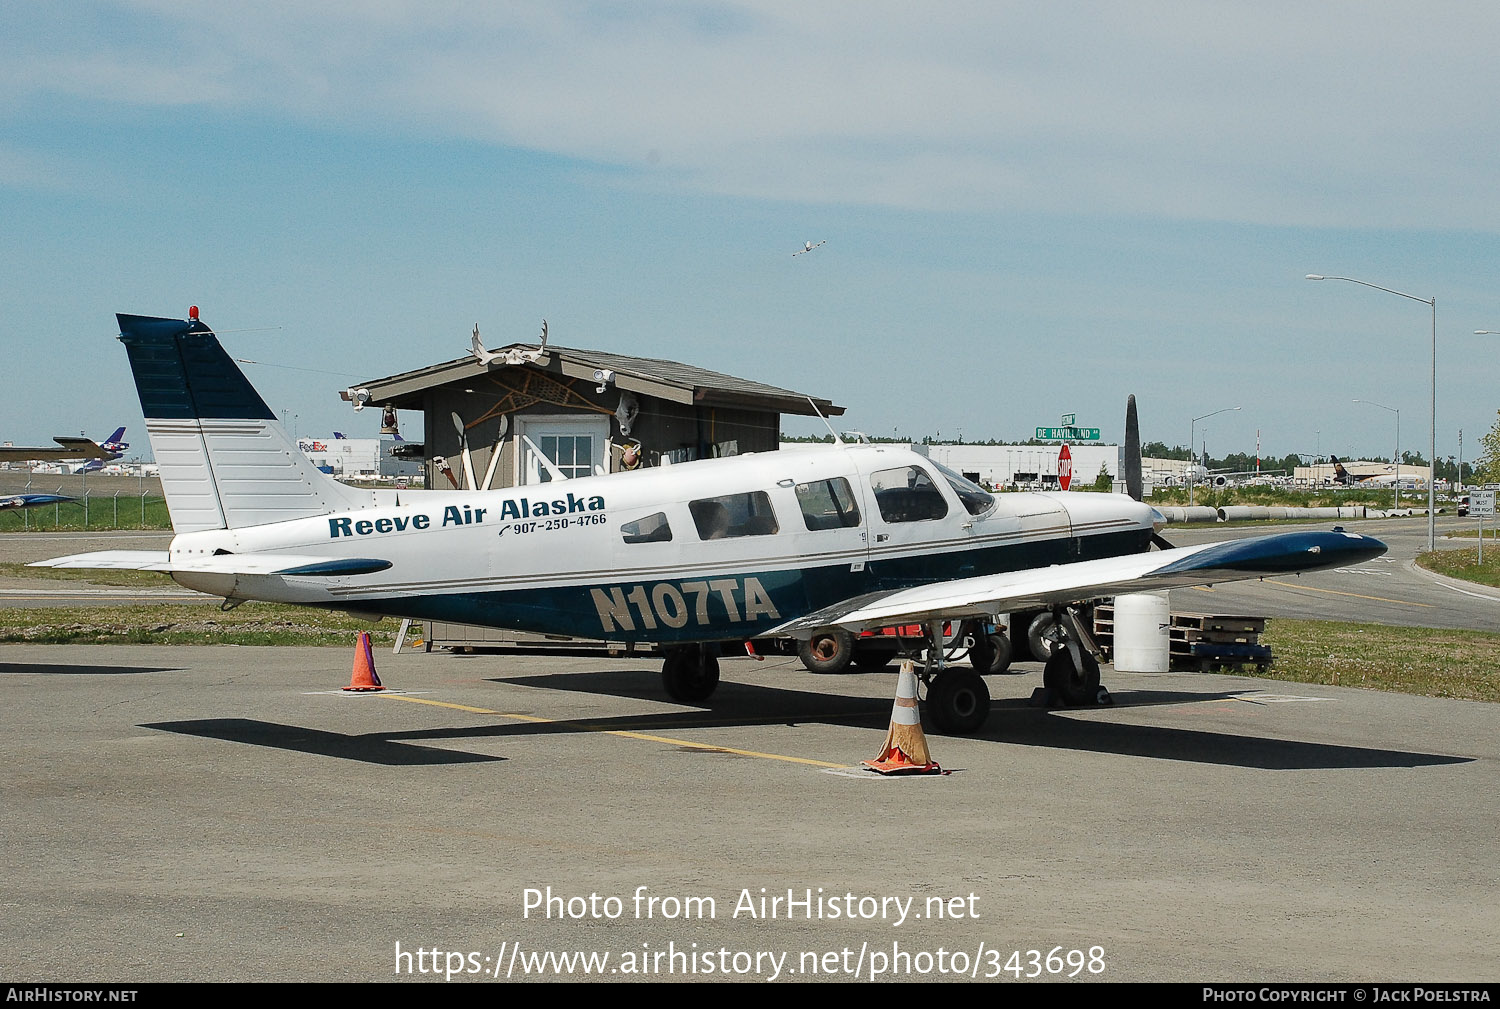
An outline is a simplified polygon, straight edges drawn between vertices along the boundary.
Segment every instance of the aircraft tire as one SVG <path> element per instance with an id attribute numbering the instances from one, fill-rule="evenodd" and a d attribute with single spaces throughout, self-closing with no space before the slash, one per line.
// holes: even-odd
<path id="1" fill-rule="evenodd" d="M 1033 618 L 1027 629 L 1027 643 L 1033 657 L 1039 661 L 1046 661 L 1063 646 L 1062 632 L 1056 617 L 1050 612 L 1044 611 Z"/>
<path id="2" fill-rule="evenodd" d="M 854 657 L 854 639 L 851 633 L 840 628 L 830 628 L 816 631 L 809 640 L 798 642 L 797 648 L 799 659 L 808 671 L 820 674 L 838 674 L 846 671 Z"/>
<path id="3" fill-rule="evenodd" d="M 718 687 L 720 675 L 718 658 L 700 647 L 688 647 L 669 650 L 665 656 L 662 673 L 664 690 L 677 703 L 696 704 L 708 699 Z"/>
<path id="4" fill-rule="evenodd" d="M 978 731 L 988 718 L 990 707 L 990 692 L 978 673 L 953 668 L 936 675 L 928 691 L 927 706 L 935 727 L 940 731 L 951 734 L 968 734 Z"/>
<path id="5" fill-rule="evenodd" d="M 1085 652 L 1081 653 L 1084 667 L 1081 671 L 1075 667 L 1071 650 L 1064 647 L 1047 659 L 1044 669 L 1044 684 L 1055 696 L 1068 706 L 1083 706 L 1095 703 L 1100 685 L 1100 668 L 1096 658 Z"/>
<path id="6" fill-rule="evenodd" d="M 1009 638 L 999 633 L 986 635 L 981 634 L 975 640 L 969 651 L 969 660 L 975 671 L 983 675 L 1003 673 L 1011 666 L 1013 651 Z"/>

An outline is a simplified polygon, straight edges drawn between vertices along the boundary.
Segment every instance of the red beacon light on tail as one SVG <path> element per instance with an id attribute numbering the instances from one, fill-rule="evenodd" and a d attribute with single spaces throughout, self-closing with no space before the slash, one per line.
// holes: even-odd
<path id="1" fill-rule="evenodd" d="M 189 307 L 189 318 L 191 322 L 199 322 L 199 310 L 198 306 L 194 305 Z"/>

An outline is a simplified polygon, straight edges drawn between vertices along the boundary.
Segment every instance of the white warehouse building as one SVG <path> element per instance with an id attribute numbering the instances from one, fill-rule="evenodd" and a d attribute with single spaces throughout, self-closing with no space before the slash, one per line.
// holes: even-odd
<path id="1" fill-rule="evenodd" d="M 991 487 L 1058 487 L 1058 465 L 1062 445 L 913 444 L 913 450 L 952 470 Z M 1120 480 L 1120 448 L 1113 445 L 1068 445 L 1072 463 L 1072 487 L 1092 486 L 1103 470 L 1113 482 Z"/>

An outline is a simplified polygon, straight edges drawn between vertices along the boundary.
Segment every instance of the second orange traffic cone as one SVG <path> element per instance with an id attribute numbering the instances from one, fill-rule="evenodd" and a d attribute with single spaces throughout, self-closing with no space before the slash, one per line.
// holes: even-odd
<path id="1" fill-rule="evenodd" d="M 380 691 L 385 689 L 381 683 L 375 669 L 370 638 L 368 632 L 360 632 L 357 644 L 350 686 L 342 688 L 347 691 L 367 692 Z"/>
<path id="2" fill-rule="evenodd" d="M 940 766 L 930 758 L 920 720 L 914 664 L 908 660 L 901 664 L 890 726 L 880 756 L 872 761 L 863 761 L 863 765 L 881 774 L 943 774 Z"/>

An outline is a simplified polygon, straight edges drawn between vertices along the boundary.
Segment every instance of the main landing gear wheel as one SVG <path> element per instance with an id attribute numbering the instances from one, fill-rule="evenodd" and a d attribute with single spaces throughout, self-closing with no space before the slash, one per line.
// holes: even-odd
<path id="1" fill-rule="evenodd" d="M 1078 649 L 1084 667 L 1080 670 L 1074 662 L 1074 649 L 1064 646 L 1048 658 L 1044 667 L 1044 684 L 1056 697 L 1069 706 L 1082 706 L 1096 703 L 1100 686 L 1100 666 L 1092 655 Z"/>
<path id="2" fill-rule="evenodd" d="M 1027 630 L 1027 643 L 1033 657 L 1040 661 L 1046 661 L 1065 646 L 1065 634 L 1060 622 L 1051 612 L 1042 612 L 1032 620 Z"/>
<path id="3" fill-rule="evenodd" d="M 854 651 L 854 639 L 851 633 L 839 628 L 833 628 L 817 631 L 808 641 L 798 641 L 797 648 L 799 658 L 808 671 L 821 674 L 835 674 L 844 672 L 850 664 Z"/>
<path id="4" fill-rule="evenodd" d="M 718 657 L 701 645 L 670 649 L 665 655 L 662 673 L 664 689 L 673 700 L 685 704 L 697 704 L 709 698 L 717 687 L 720 678 Z"/>
<path id="5" fill-rule="evenodd" d="M 937 729 L 950 734 L 968 734 L 976 731 L 986 722 L 990 708 L 990 694 L 979 673 L 954 668 L 950 668 L 937 674 L 929 686 L 927 696 L 927 709 Z"/>
<path id="6" fill-rule="evenodd" d="M 982 629 L 975 632 L 969 651 L 969 660 L 974 670 L 982 675 L 1003 673 L 1010 666 L 1013 656 L 1011 643 L 1004 634 L 985 634 Z"/>

